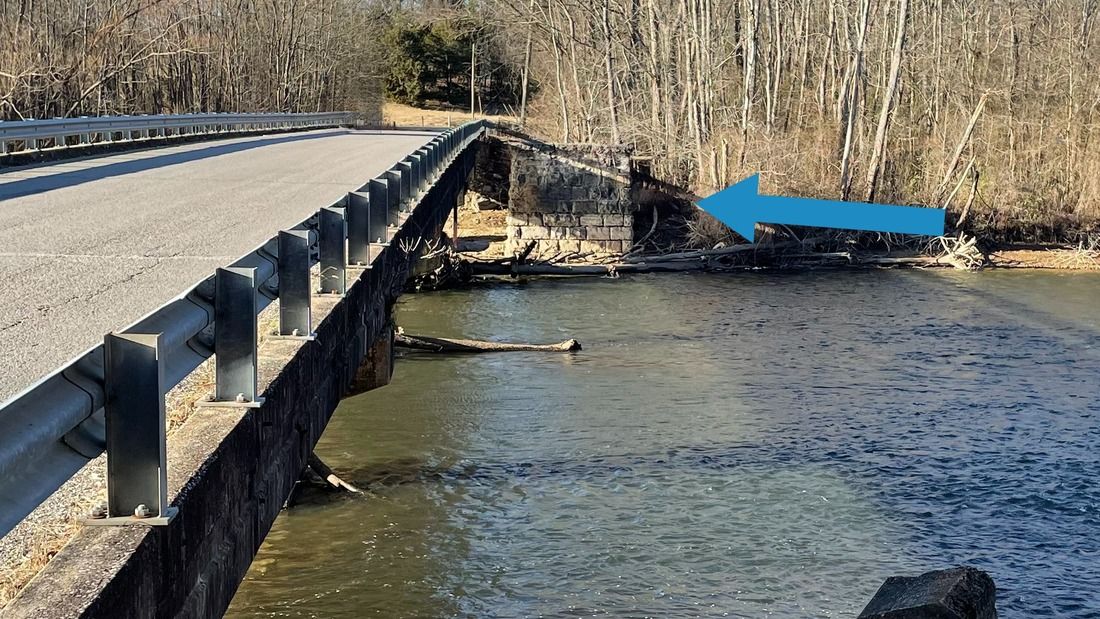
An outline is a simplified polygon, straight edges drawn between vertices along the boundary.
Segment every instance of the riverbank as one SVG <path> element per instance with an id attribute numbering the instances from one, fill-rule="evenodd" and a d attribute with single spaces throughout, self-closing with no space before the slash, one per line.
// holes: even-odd
<path id="1" fill-rule="evenodd" d="M 727 245 L 706 249 L 691 246 L 681 240 L 681 246 L 669 245 L 665 251 L 655 252 L 641 244 L 624 256 L 605 254 L 578 253 L 554 256 L 538 256 L 519 261 L 523 267 L 514 269 L 505 249 L 507 236 L 507 211 L 503 209 L 480 210 L 476 203 L 468 203 L 458 210 L 456 249 L 461 255 L 481 266 L 482 274 L 551 275 L 584 275 L 655 271 L 709 270 L 714 271 L 760 268 L 858 267 L 879 268 L 953 268 L 966 270 L 989 269 L 1040 269 L 1078 271 L 1100 271 L 1100 249 L 1062 244 L 1007 244 L 982 250 L 976 239 L 927 244 L 923 251 L 906 248 L 893 250 L 873 249 L 845 249 L 832 244 L 824 250 L 807 243 L 774 243 Z M 953 251 L 958 245 L 966 246 L 965 256 Z"/>

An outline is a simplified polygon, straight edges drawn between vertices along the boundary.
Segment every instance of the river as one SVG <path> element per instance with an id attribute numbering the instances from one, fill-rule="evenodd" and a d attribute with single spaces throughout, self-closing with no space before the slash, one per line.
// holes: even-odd
<path id="1" fill-rule="evenodd" d="M 615 280 L 562 279 L 488 285 L 467 290 L 403 296 L 396 319 L 409 333 L 539 342 L 577 338 L 585 347 L 580 353 L 512 353 L 463 356 L 403 355 L 390 386 L 343 401 L 317 450 L 336 471 L 370 491 L 361 497 L 312 494 L 277 520 L 232 604 L 228 617 L 781 617 L 855 617 L 887 576 L 967 564 L 985 569 L 996 579 L 1001 617 L 1098 617 L 1100 607 L 1100 275 L 1019 272 L 826 271 L 756 274 L 631 276 Z"/>

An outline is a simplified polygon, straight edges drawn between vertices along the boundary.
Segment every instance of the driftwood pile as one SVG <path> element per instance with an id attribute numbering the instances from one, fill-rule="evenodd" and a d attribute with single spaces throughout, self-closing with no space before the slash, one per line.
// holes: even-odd
<path id="1" fill-rule="evenodd" d="M 907 255 L 895 255 L 852 250 L 822 251 L 814 249 L 831 244 L 828 239 L 811 239 L 804 241 L 784 241 L 765 244 L 739 244 L 703 250 L 680 251 L 655 255 L 627 255 L 613 261 L 591 261 L 580 263 L 567 263 L 552 261 L 528 262 L 531 244 L 522 253 L 510 258 L 483 260 L 464 258 L 472 275 L 561 275 L 616 276 L 623 273 L 747 270 L 770 267 L 861 266 L 884 267 L 951 267 L 967 270 L 981 269 L 987 262 L 987 258 L 978 248 L 975 238 L 961 234 L 957 237 L 936 237 L 921 251 L 912 251 Z"/>

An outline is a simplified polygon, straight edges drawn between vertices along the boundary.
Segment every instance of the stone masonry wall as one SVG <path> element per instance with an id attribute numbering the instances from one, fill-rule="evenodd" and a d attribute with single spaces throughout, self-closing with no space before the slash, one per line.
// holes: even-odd
<path id="1" fill-rule="evenodd" d="M 512 142 L 509 175 L 507 253 L 522 252 L 531 241 L 536 242 L 531 257 L 563 259 L 571 254 L 612 255 L 628 251 L 633 245 L 633 220 L 630 151 L 623 147 L 600 145 L 532 145 Z"/>

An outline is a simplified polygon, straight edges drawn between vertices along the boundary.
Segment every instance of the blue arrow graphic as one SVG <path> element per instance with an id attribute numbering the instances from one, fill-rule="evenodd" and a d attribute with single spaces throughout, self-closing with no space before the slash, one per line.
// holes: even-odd
<path id="1" fill-rule="evenodd" d="M 934 236 L 943 235 L 946 209 L 775 196 L 759 195 L 759 175 L 756 174 L 698 202 L 698 206 L 751 242 L 755 242 L 755 223 L 767 223 Z"/>

